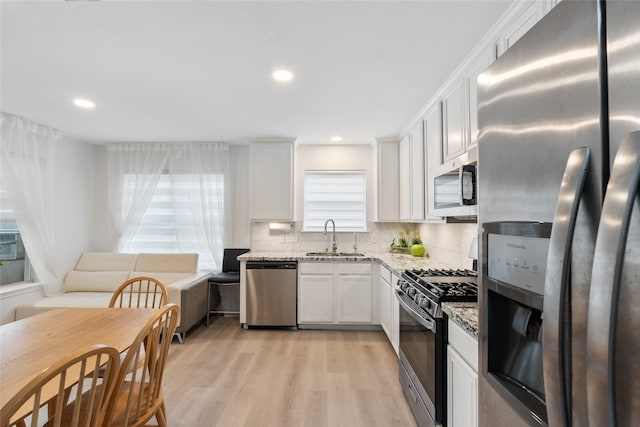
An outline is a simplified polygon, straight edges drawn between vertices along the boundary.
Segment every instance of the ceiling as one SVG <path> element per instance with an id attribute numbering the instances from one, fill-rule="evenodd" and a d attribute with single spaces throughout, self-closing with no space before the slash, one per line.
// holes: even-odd
<path id="1" fill-rule="evenodd" d="M 305 141 L 328 141 L 331 136 L 340 135 L 346 143 L 400 135 L 451 73 L 512 3 L 506 0 L 494 1 L 326 1 L 4 1 L 0 2 L 1 34 L 0 108 L 4 111 L 59 129 L 72 138 L 93 143 L 120 141 L 217 141 L 238 142 L 256 138 L 297 137 Z M 271 79 L 273 69 L 288 68 L 296 75 L 288 84 Z M 80 110 L 71 103 L 75 97 L 90 98 L 97 106 L 92 110 Z"/>

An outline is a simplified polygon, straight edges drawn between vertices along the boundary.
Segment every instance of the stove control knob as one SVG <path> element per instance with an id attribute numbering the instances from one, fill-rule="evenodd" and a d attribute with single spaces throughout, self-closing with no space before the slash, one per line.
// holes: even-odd
<path id="1" fill-rule="evenodd" d="M 399 284 L 400 289 L 406 293 L 409 286 L 407 282 L 405 281 L 400 281 Z"/>
<path id="2" fill-rule="evenodd" d="M 429 299 L 425 298 L 425 303 L 426 303 L 424 308 L 426 309 L 424 310 L 430 311 L 431 308 L 433 303 Z"/>

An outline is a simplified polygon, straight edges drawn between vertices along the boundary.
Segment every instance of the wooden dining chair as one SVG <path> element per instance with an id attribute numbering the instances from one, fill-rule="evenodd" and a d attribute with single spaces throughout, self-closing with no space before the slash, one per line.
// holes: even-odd
<path id="1" fill-rule="evenodd" d="M 45 370 L 33 379 L 0 408 L 0 427 L 19 426 L 44 426 L 86 427 L 101 426 L 104 412 L 115 385 L 120 365 L 119 353 L 115 348 L 100 344 L 96 344 L 66 356 Z M 103 378 L 98 377 L 99 367 L 106 367 Z"/>
<path id="2" fill-rule="evenodd" d="M 161 281 L 151 277 L 135 277 L 126 281 L 119 286 L 114 293 L 109 303 L 109 308 L 159 308 L 168 303 L 169 300 L 167 288 Z"/>
<path id="3" fill-rule="evenodd" d="M 174 304 L 167 304 L 158 310 L 141 330 L 127 352 L 119 372 L 114 392 L 105 411 L 104 426 L 136 427 L 145 425 L 151 418 L 155 417 L 160 427 L 167 426 L 165 405 L 161 385 L 170 344 L 176 329 L 179 316 L 179 307 Z M 126 369 L 130 366 L 143 366 L 132 371 Z"/>
<path id="4" fill-rule="evenodd" d="M 168 292 L 166 286 L 160 281 L 151 277 L 142 276 L 132 278 L 126 281 L 119 286 L 111 297 L 108 307 L 111 308 L 159 308 L 168 303 Z M 120 362 L 124 362 L 124 354 L 122 354 Z M 133 367 L 128 368 L 133 370 Z"/>

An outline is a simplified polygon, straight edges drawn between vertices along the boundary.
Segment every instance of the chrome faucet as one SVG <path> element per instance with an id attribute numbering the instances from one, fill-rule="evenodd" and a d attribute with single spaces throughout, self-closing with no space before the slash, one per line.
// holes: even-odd
<path id="1" fill-rule="evenodd" d="M 325 223 L 324 226 L 324 230 L 323 234 L 326 235 L 327 233 L 327 226 L 329 222 L 331 222 L 333 227 L 333 233 L 332 248 L 332 252 L 335 253 L 337 252 L 337 245 L 336 238 L 335 223 L 332 219 L 328 219 Z"/>

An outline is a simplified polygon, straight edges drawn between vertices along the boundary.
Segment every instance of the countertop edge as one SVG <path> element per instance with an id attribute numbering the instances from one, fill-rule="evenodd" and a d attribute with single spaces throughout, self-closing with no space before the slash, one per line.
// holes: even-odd
<path id="1" fill-rule="evenodd" d="M 441 305 L 443 310 L 448 316 L 451 319 L 476 338 L 478 338 L 478 302 L 443 302 Z"/>

